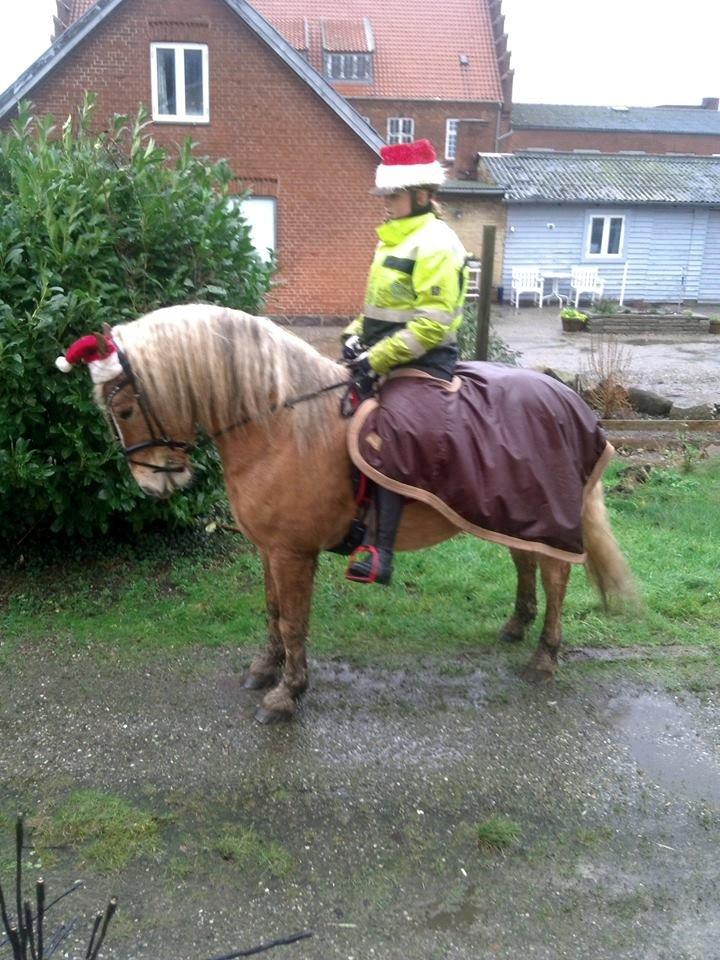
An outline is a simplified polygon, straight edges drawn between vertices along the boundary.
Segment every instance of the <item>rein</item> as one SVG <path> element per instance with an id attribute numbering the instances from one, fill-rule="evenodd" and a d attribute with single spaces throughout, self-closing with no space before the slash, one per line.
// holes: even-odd
<path id="1" fill-rule="evenodd" d="M 171 438 L 140 387 L 127 357 L 120 347 L 116 345 L 118 358 L 125 377 L 111 390 L 104 403 L 111 413 L 111 421 L 118 441 L 129 464 L 145 467 L 156 473 L 175 473 L 183 471 L 184 466 L 180 464 L 172 464 L 161 466 L 132 459 L 133 454 L 149 448 L 160 447 L 190 453 L 197 449 L 198 444 L 187 441 L 178 441 Z M 116 395 L 128 385 L 132 388 L 134 398 L 138 404 L 150 435 L 150 439 L 126 447 L 118 426 L 112 414 L 111 404 Z M 351 388 L 354 382 L 350 379 L 331 384 L 316 391 L 286 400 L 283 404 L 271 406 L 271 413 L 284 409 L 291 409 L 300 403 L 311 400 L 328 392 L 344 387 Z M 248 417 L 227 426 L 213 433 L 209 439 L 214 439 L 253 421 Z"/>

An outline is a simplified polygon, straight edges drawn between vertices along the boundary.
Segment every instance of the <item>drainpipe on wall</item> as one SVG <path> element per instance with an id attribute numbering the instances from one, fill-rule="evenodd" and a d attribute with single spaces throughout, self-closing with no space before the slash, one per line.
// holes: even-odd
<path id="1" fill-rule="evenodd" d="M 510 128 L 505 134 L 500 134 L 500 128 L 501 110 L 498 110 L 496 117 L 495 149 L 496 154 L 500 152 L 498 148 L 501 141 L 511 136 L 513 131 Z"/>

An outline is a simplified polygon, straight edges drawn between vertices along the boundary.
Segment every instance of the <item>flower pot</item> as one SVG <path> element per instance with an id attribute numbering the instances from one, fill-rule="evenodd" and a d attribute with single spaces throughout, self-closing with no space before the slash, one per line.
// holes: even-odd
<path id="1" fill-rule="evenodd" d="M 587 323 L 579 319 L 561 318 L 562 328 L 564 332 L 584 332 L 587 328 Z"/>

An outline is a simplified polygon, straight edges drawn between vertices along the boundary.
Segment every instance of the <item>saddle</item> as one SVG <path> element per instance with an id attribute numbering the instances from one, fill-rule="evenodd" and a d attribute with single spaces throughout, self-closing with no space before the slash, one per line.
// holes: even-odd
<path id="1" fill-rule="evenodd" d="M 533 371 L 485 362 L 459 363 L 451 383 L 416 370 L 394 370 L 386 380 L 378 397 L 365 400 L 353 415 L 347 435 L 350 458 L 361 474 L 380 485 L 438 510 L 459 529 L 508 547 L 539 552 L 575 563 L 585 562 L 580 521 L 585 493 L 597 482 L 614 452 L 594 413 L 577 394 L 556 380 Z"/>

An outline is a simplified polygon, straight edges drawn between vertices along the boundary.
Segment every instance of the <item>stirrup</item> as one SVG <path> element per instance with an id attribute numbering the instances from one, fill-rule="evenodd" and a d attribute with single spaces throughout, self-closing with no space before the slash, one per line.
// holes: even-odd
<path id="1" fill-rule="evenodd" d="M 349 557 L 349 562 L 345 574 L 345 578 L 354 582 L 371 584 L 376 583 L 387 585 L 391 582 L 392 566 L 382 575 L 382 561 L 379 550 L 375 545 L 364 544 L 356 548 Z M 364 566 L 368 568 L 367 572 L 353 573 L 353 567 L 359 567 Z M 368 560 L 357 561 L 358 556 L 368 555 Z M 392 554 L 389 561 L 392 564 Z"/>

